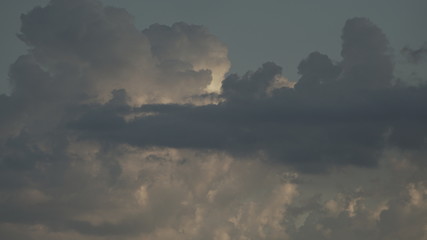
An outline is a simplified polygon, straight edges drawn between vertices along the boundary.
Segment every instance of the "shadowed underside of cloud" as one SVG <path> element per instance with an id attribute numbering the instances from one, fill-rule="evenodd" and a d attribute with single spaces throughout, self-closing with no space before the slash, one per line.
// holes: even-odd
<path id="1" fill-rule="evenodd" d="M 384 240 L 392 238 L 410 240 L 426 239 L 427 185 L 425 170 L 427 123 L 427 85 L 409 87 L 394 80 L 391 54 L 385 34 L 368 19 L 354 18 L 346 21 L 342 35 L 342 60 L 334 61 L 324 54 L 312 52 L 297 67 L 301 77 L 297 82 L 290 82 L 282 74 L 282 68 L 271 61 L 241 76 L 234 74 L 224 77 L 230 66 L 225 45 L 201 26 L 178 23 L 168 26 L 155 24 L 142 31 L 136 29 L 129 14 L 123 9 L 105 6 L 94 0 L 52 0 L 46 7 L 37 7 L 21 17 L 22 27 L 19 36 L 31 49 L 10 66 L 10 81 L 14 92 L 0 97 L 0 239 L 66 240 L 125 239 L 173 240 L 204 239 L 226 240 L 233 239 L 355 239 Z M 327 191 L 342 181 L 345 191 L 333 189 L 333 195 Z"/>

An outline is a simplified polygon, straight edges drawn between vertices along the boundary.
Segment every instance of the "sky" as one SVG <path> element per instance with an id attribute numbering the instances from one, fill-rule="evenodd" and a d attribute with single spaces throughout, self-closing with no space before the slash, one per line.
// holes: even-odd
<path id="1" fill-rule="evenodd" d="M 223 240 L 309 240 L 314 239 L 427 240 L 427 60 L 426 1 L 246 1 L 240 0 L 222 1 L 159 1 L 63 0 L 14 1 L 8 0 L 1 3 L 2 52 L 0 65 L 0 239 L 85 240 L 107 239 L 130 240 L 204 239 Z"/>

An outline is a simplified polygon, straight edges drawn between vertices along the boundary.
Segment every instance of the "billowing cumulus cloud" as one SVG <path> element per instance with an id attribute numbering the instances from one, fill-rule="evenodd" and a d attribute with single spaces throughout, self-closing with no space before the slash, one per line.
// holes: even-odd
<path id="1" fill-rule="evenodd" d="M 13 91 L 0 97 L 0 237 L 6 239 L 145 239 L 150 240 L 183 239 L 290 239 L 405 239 L 412 240 L 427 239 L 427 181 L 425 172 L 427 89 L 425 85 L 407 86 L 393 77 L 394 63 L 385 33 L 368 19 L 352 18 L 343 27 L 341 60 L 334 60 L 319 52 L 313 52 L 301 61 L 298 67 L 300 78 L 297 82 L 287 80 L 281 66 L 268 61 L 259 68 L 242 75 L 232 74 L 225 76 L 230 66 L 225 45 L 204 27 L 180 22 L 169 26 L 154 24 L 141 31 L 134 26 L 132 18 L 126 10 L 103 5 L 95 0 L 52 0 L 47 6 L 35 8 L 21 17 L 22 26 L 19 38 L 28 45 L 29 51 L 12 63 L 9 74 Z"/>
<path id="2" fill-rule="evenodd" d="M 186 71 L 190 70 L 194 71 L 209 70 L 211 73 L 211 78 L 209 84 L 200 85 L 198 77 L 193 80 L 196 82 L 187 82 L 188 76 L 182 75 L 184 84 L 181 88 L 185 89 L 190 89 L 194 87 L 193 94 L 198 93 L 202 90 L 206 90 L 210 92 L 215 92 L 219 91 L 223 77 L 229 71 L 230 65 L 227 55 L 227 48 L 216 37 L 211 34 L 202 26 L 191 25 L 181 22 L 172 25 L 171 27 L 157 24 L 152 25 L 143 31 L 149 40 L 151 47 L 151 51 L 155 58 L 159 61 L 161 66 L 172 69 L 183 67 Z M 177 74 L 169 76 L 164 76 L 164 78 L 170 78 L 169 81 L 177 81 Z M 164 87 L 167 88 L 174 87 L 167 82 Z M 161 75 L 170 71 L 162 69 Z"/>
<path id="3" fill-rule="evenodd" d="M 31 47 L 31 56 L 35 58 L 39 66 L 52 75 L 64 74 L 71 75 L 69 80 L 60 79 L 56 80 L 65 82 L 67 92 L 73 91 L 73 87 L 81 94 L 85 94 L 89 97 L 104 101 L 109 98 L 110 92 L 115 89 L 125 88 L 136 103 L 183 101 L 187 98 L 215 88 L 228 70 L 230 64 L 227 58 L 227 49 L 218 39 L 201 26 L 176 23 L 171 27 L 155 24 L 142 31 L 135 28 L 132 17 L 123 9 L 105 7 L 98 2 L 85 0 L 71 1 L 62 1 L 58 0 L 52 2 L 44 8 L 39 7 L 26 14 L 22 15 L 22 25 L 20 37 L 25 43 Z"/>

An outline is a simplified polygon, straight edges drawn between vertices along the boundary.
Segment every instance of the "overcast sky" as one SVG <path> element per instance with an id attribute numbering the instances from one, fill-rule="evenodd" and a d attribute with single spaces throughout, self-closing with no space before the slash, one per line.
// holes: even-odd
<path id="1" fill-rule="evenodd" d="M 425 1 L 245 1 L 132 1 L 86 0 L 16 1 L 8 0 L 1 3 L 2 51 L 0 64 L 0 238 L 11 240 L 95 240 L 99 239 L 190 240 L 208 239 L 219 240 L 310 240 L 314 239 L 427 240 L 427 32 L 425 28 L 427 5 Z"/>

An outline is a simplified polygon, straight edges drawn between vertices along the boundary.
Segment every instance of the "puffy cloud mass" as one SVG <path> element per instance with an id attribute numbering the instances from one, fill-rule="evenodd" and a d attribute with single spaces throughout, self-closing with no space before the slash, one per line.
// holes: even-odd
<path id="1" fill-rule="evenodd" d="M 300 79 L 294 82 L 287 80 L 280 66 L 270 61 L 244 75 L 226 74 L 230 66 L 225 45 L 204 27 L 180 22 L 169 26 L 154 24 L 141 31 L 134 26 L 132 17 L 123 9 L 106 6 L 95 0 L 52 0 L 47 6 L 35 8 L 21 17 L 22 25 L 19 37 L 30 49 L 11 65 L 9 75 L 13 92 L 0 96 L 0 237 L 6 239 L 213 239 L 217 240 L 240 239 L 407 239 L 412 240 L 427 239 L 427 184 L 425 159 L 427 146 L 427 88 L 425 83 L 408 86 L 394 77 L 394 64 L 387 38 L 380 28 L 366 18 L 352 18 L 345 23 L 342 34 L 342 60 L 333 60 L 320 52 L 313 52 L 301 61 L 298 67 Z M 419 57 L 417 51 L 404 50 L 406 54 Z"/>
<path id="2" fill-rule="evenodd" d="M 132 17 L 123 9 L 102 6 L 100 2 L 84 0 L 76 1 L 53 1 L 47 6 L 43 8 L 39 7 L 26 14 L 22 15 L 22 25 L 20 37 L 25 43 L 31 47 L 31 55 L 36 61 L 38 66 L 42 68 L 53 77 L 55 82 L 68 82 L 66 90 L 70 94 L 74 91 L 81 95 L 85 94 L 89 98 L 106 101 L 109 97 L 110 92 L 115 89 L 126 89 L 129 95 L 139 104 L 149 102 L 181 102 L 186 98 L 204 91 L 214 91 L 220 80 L 228 70 L 230 64 L 227 58 L 227 49 L 218 39 L 201 26 L 176 23 L 172 27 L 155 24 L 141 32 L 134 27 Z M 56 76 L 66 73 L 71 80 L 64 80 L 62 76 Z"/>

